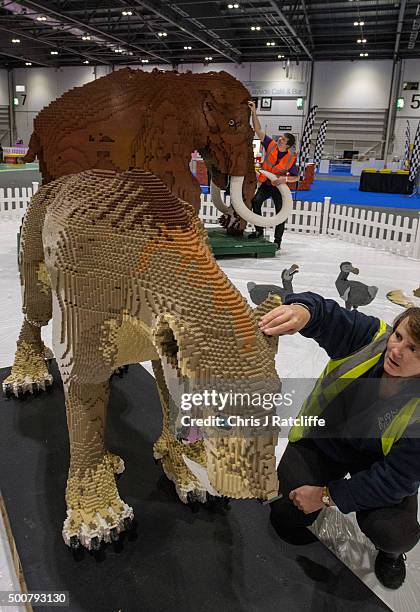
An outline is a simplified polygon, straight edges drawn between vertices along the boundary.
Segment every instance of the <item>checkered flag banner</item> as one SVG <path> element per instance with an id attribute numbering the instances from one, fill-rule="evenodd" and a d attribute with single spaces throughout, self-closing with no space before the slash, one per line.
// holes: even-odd
<path id="1" fill-rule="evenodd" d="M 405 141 L 405 147 L 403 164 L 402 168 L 407 170 L 410 157 L 410 124 L 408 119 L 407 121 L 406 129 L 405 136 L 406 136 Z"/>
<path id="2" fill-rule="evenodd" d="M 314 106 L 310 109 L 304 128 L 301 143 L 299 155 L 299 164 L 298 168 L 299 172 L 299 175 L 301 179 L 304 177 L 305 167 L 308 160 L 311 146 L 311 142 L 312 134 L 314 126 L 316 114 L 318 106 Z"/>
<path id="3" fill-rule="evenodd" d="M 327 129 L 328 123 L 328 119 L 325 119 L 320 125 L 315 144 L 314 155 L 313 159 L 315 167 L 315 171 L 317 170 L 321 161 L 324 146 L 326 138 Z"/>
<path id="4" fill-rule="evenodd" d="M 420 166 L 420 121 L 419 123 L 416 132 L 413 149 L 412 153 L 411 162 L 409 177 L 409 181 L 414 182 L 416 179 Z"/>

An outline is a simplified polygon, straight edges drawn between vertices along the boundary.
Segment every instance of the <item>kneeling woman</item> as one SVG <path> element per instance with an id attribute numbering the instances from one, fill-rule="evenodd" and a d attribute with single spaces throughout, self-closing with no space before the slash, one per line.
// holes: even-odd
<path id="1" fill-rule="evenodd" d="M 402 313 L 391 328 L 377 318 L 355 311 L 349 312 L 332 300 L 327 300 L 316 294 L 308 292 L 288 295 L 285 304 L 271 311 L 261 321 L 261 328 L 268 335 L 292 334 L 297 332 L 316 341 L 328 353 L 330 360 L 300 412 L 305 415 L 321 415 L 326 424 L 324 428 L 314 428 L 310 431 L 294 426 L 290 432 L 288 445 L 278 467 L 281 498 L 271 504 L 271 520 L 279 535 L 296 542 L 302 541 L 306 526 L 312 524 L 324 506 L 336 506 L 344 513 L 355 511 L 359 527 L 378 549 L 375 565 L 376 575 L 382 584 L 393 589 L 400 587 L 406 577 L 405 553 L 414 547 L 420 539 L 420 527 L 417 520 L 417 502 L 420 474 L 420 308 L 411 308 Z"/>

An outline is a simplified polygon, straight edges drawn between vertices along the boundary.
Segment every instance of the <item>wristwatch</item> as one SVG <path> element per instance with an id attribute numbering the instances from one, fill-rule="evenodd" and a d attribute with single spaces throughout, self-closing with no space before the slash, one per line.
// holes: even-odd
<path id="1" fill-rule="evenodd" d="M 330 507 L 331 503 L 331 498 L 328 486 L 325 485 L 323 488 L 322 495 L 322 500 L 323 504 L 327 507 Z"/>

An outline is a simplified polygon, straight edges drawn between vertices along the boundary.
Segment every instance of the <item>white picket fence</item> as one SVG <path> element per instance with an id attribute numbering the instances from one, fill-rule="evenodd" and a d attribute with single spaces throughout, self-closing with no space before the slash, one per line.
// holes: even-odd
<path id="1" fill-rule="evenodd" d="M 328 235 L 353 243 L 385 250 L 400 255 L 420 260 L 420 223 L 418 218 L 414 218 L 382 212 L 375 212 L 348 205 L 331 205 L 331 197 L 325 197 L 323 202 L 294 201 L 293 211 L 287 222 L 286 227 L 288 231 L 304 233 L 315 235 Z M 211 203 L 210 195 L 202 194 L 200 216 L 205 223 L 210 225 L 217 224 L 221 214 Z M 276 213 L 271 200 L 263 206 L 263 216 L 272 216 Z M 226 204 L 230 204 L 230 197 L 225 195 L 224 200 Z M 274 232 L 274 228 L 267 231 L 270 237 Z M 252 229 L 249 224 L 246 229 Z"/>
<path id="2" fill-rule="evenodd" d="M 293 207 L 293 211 L 286 224 L 288 231 L 317 235 L 329 235 L 353 243 L 385 250 L 400 255 L 420 260 L 420 219 L 382 212 L 375 212 L 348 205 L 332 205 L 329 197 L 325 197 L 323 202 L 295 201 Z M 28 202 L 40 185 L 34 181 L 30 187 L 0 189 L 0 220 L 5 219 L 21 218 L 25 213 Z M 209 194 L 202 194 L 200 216 L 206 225 L 217 225 L 221 214 L 212 203 Z M 263 206 L 263 216 L 272 216 L 276 213 L 271 201 Z M 225 204 L 230 205 L 230 197 L 222 194 Z M 272 235 L 274 228 L 270 228 L 267 234 Z"/>
<path id="3" fill-rule="evenodd" d="M 39 187 L 39 182 L 33 182 L 31 187 L 0 188 L 0 219 L 10 219 L 21 218 L 25 214 L 28 203 L 33 194 L 35 194 Z"/>

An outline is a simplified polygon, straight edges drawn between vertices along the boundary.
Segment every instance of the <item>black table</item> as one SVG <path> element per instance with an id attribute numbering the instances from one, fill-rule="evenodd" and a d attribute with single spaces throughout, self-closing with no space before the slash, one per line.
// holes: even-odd
<path id="1" fill-rule="evenodd" d="M 360 181 L 359 190 L 367 192 L 379 192 L 401 194 L 411 194 L 413 190 L 413 183 L 408 180 L 408 174 L 401 174 L 393 172 L 389 173 L 371 172 L 362 171 Z"/>

